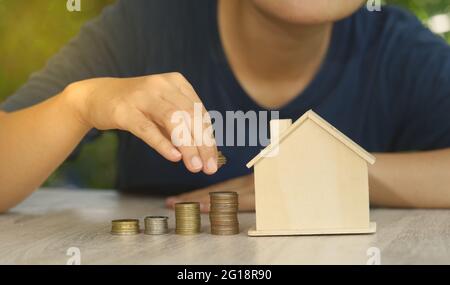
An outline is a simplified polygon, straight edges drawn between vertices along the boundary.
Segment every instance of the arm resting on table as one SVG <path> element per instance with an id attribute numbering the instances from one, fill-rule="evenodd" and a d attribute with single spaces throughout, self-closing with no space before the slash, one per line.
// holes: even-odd
<path id="1" fill-rule="evenodd" d="M 369 170 L 370 197 L 372 205 L 388 207 L 427 208 L 450 208 L 450 149 L 444 149 L 440 150 L 409 153 L 392 153 L 376 154 L 377 161 Z"/>

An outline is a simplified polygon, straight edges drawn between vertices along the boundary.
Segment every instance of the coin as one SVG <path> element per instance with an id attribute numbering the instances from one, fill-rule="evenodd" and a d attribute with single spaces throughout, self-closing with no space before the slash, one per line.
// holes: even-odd
<path id="1" fill-rule="evenodd" d="M 176 203 L 175 206 L 176 228 L 176 234 L 185 235 L 197 234 L 200 233 L 201 229 L 200 204 L 197 202 L 184 202 L 182 203 Z"/>
<path id="2" fill-rule="evenodd" d="M 216 235 L 233 235 L 239 233 L 238 208 L 238 194 L 235 192 L 209 192 L 210 198 L 210 210 L 209 215 L 211 227 L 211 234 Z"/>
<path id="3" fill-rule="evenodd" d="M 139 234 L 140 230 L 139 224 L 139 220 L 137 219 L 122 219 L 120 220 L 113 220 L 112 223 L 111 234 L 116 235 L 134 235 Z"/>
<path id="4" fill-rule="evenodd" d="M 144 219 L 145 226 L 145 230 L 144 233 L 148 235 L 159 235 L 168 233 L 168 217 L 166 216 L 149 216 Z"/>
<path id="5" fill-rule="evenodd" d="M 221 153 L 219 150 L 217 159 L 218 167 L 220 167 L 226 164 L 227 163 L 227 159 L 226 158 L 222 153 L 222 151 Z"/>

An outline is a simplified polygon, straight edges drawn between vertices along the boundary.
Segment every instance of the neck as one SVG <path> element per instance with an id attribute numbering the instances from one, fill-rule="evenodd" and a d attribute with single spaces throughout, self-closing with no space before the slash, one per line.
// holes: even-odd
<path id="1" fill-rule="evenodd" d="M 312 25 L 301 25 L 284 22 L 266 14 L 255 6 L 252 1 L 228 0 L 219 2 L 219 23 L 224 41 L 225 49 L 232 53 L 242 60 L 247 67 L 255 72 L 271 77 L 278 74 L 286 78 L 286 76 L 297 76 L 307 69 L 321 63 L 327 51 L 331 35 L 332 23 L 324 23 Z"/>
<path id="2" fill-rule="evenodd" d="M 227 0 L 219 2 L 219 27 L 223 45 L 229 62 L 235 74 L 248 93 L 253 93 L 246 86 L 246 81 L 255 83 L 254 85 L 271 83 L 272 87 L 278 83 L 285 84 L 295 82 L 292 93 L 296 93 L 312 79 L 318 70 L 325 56 L 331 37 L 332 23 L 305 25 L 287 23 L 266 14 L 255 6 L 252 1 Z"/>

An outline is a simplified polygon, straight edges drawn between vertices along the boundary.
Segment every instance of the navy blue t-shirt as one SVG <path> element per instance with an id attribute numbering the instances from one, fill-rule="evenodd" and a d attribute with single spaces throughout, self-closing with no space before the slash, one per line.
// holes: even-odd
<path id="1" fill-rule="evenodd" d="M 399 8 L 383 7 L 382 12 L 372 12 L 362 9 L 335 24 L 328 53 L 317 75 L 302 93 L 280 109 L 280 118 L 296 119 L 309 109 L 314 110 L 352 139 L 370 152 L 391 152 L 417 150 L 427 150 L 450 147 L 450 48 L 443 39 L 431 33 L 413 16 Z M 105 9 L 101 16 L 84 26 L 79 35 L 50 60 L 45 68 L 31 77 L 28 82 L 1 106 L 2 110 L 11 111 L 32 105 L 58 93 L 71 82 L 94 77 L 128 77 L 179 71 L 191 82 L 207 109 L 221 111 L 266 111 L 248 96 L 232 73 L 221 45 L 217 23 L 217 2 L 212 0 L 185 1 L 181 0 L 126 0 Z M 126 132 L 117 132 L 119 139 L 117 188 L 166 195 L 187 191 L 250 173 L 245 165 L 262 147 L 226 146 L 220 148 L 229 162 L 213 176 L 189 173 L 182 163 L 172 163 L 167 161 L 137 138 Z"/>

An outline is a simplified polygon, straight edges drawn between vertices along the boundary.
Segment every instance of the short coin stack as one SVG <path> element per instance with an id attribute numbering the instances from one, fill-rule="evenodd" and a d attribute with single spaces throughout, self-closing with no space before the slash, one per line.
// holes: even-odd
<path id="1" fill-rule="evenodd" d="M 168 233 L 168 217 L 166 216 L 149 216 L 144 219 L 145 225 L 145 229 L 144 233 L 148 235 L 160 235 Z"/>
<path id="2" fill-rule="evenodd" d="M 227 160 L 225 156 L 222 154 L 223 153 L 219 151 L 218 153 L 217 164 L 218 162 L 218 167 L 220 167 L 226 164 Z"/>
<path id="3" fill-rule="evenodd" d="M 176 234 L 185 235 L 191 235 L 200 233 L 201 229 L 200 204 L 197 202 L 185 202 L 181 203 L 175 203 L 176 229 Z"/>
<path id="4" fill-rule="evenodd" d="M 235 192 L 209 192 L 210 198 L 210 214 L 211 234 L 216 235 L 233 235 L 239 233 L 239 224 L 237 215 L 238 209 L 238 194 Z"/>
<path id="5" fill-rule="evenodd" d="M 112 225 L 111 234 L 118 235 L 133 235 L 138 234 L 140 233 L 139 220 L 137 219 L 123 219 L 121 220 L 114 220 L 112 221 Z"/>

